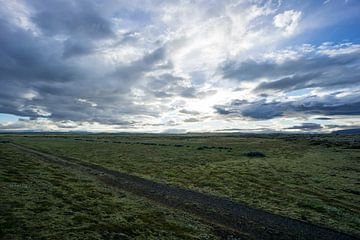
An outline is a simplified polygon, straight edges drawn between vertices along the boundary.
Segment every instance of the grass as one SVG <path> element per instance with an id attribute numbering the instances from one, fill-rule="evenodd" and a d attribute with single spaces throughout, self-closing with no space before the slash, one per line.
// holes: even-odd
<path id="1" fill-rule="evenodd" d="M 235 201 L 244 202 L 252 206 L 295 218 L 326 226 L 360 236 L 360 196 L 358 190 L 360 186 L 360 163 L 359 136 L 310 135 L 262 135 L 251 136 L 235 135 L 185 135 L 181 136 L 141 135 L 63 135 L 56 136 L 34 135 L 23 136 L 18 135 L 4 135 L 2 139 L 8 139 L 47 152 L 62 156 L 70 156 L 105 166 L 109 168 L 137 175 L 160 182 L 163 182 L 217 195 L 229 197 Z M 248 157 L 245 153 L 258 150 L 266 155 L 262 158 Z"/>
<path id="2" fill-rule="evenodd" d="M 154 204 L 145 200 L 103 185 L 94 178 L 76 171 L 72 171 L 40 161 L 31 155 L 25 154 L 8 145 L 2 144 L 0 148 L 0 186 L 1 190 L 0 207 L 0 239 L 7 239 L 12 240 L 21 239 L 216 239 L 212 229 L 191 217 Z"/>

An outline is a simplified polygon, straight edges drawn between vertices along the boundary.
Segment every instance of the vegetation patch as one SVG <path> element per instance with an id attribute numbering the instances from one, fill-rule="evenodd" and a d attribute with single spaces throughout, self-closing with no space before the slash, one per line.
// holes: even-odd
<path id="1" fill-rule="evenodd" d="M 247 152 L 246 151 L 245 156 L 250 157 L 265 157 L 265 154 L 259 151 L 249 151 L 251 152 Z"/>
<path id="2" fill-rule="evenodd" d="M 339 136 L 335 135 L 265 135 L 239 135 L 233 134 L 217 135 L 118 135 L 114 134 L 106 135 L 53 135 L 2 135 L 0 140 L 10 140 L 20 144 L 59 156 L 70 157 L 97 164 L 108 168 L 153 180 L 161 183 L 165 183 L 229 198 L 247 205 L 294 218 L 301 219 L 360 236 L 360 197 L 357 193 L 359 188 L 360 154 L 359 149 L 347 147 L 359 142 L 360 136 L 356 135 Z M 254 157 L 250 158 L 244 154 L 255 150 L 266 154 L 266 158 Z M 93 141 L 75 141 L 75 138 L 87 139 Z M 19 168 L 12 168 L 13 174 L 18 174 Z M 321 143 L 313 145 L 312 140 Z M 187 147 L 174 147 L 180 144 Z M 232 149 L 219 149 L 225 146 Z M 112 142 L 128 142 L 122 144 Z M 155 143 L 150 145 L 139 143 Z M 0 147 L 8 145 L 2 143 Z"/>
<path id="3" fill-rule="evenodd" d="M 7 144 L 3 144 L 0 148 L 0 187 L 1 191 L 0 206 L 0 239 L 8 240 L 39 239 L 217 239 L 218 237 L 212 228 L 203 224 L 183 213 L 176 213 L 169 209 L 155 205 L 145 200 L 102 184 L 94 178 L 74 170 L 70 171 L 61 167 L 43 162 L 32 155 L 26 154 Z"/>

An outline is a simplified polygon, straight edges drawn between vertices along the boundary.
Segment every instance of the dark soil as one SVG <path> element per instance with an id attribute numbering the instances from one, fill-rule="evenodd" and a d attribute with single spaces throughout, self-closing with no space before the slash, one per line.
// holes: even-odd
<path id="1" fill-rule="evenodd" d="M 131 175 L 108 169 L 104 167 L 72 158 L 62 158 L 17 144 L 12 144 L 23 151 L 36 155 L 49 162 L 80 170 L 90 174 L 96 175 L 98 179 L 107 184 L 146 198 L 158 203 L 169 207 L 187 212 L 198 217 L 212 226 L 213 226 L 217 233 L 225 239 L 302 239 L 333 240 L 358 239 L 358 238 L 327 228 L 267 212 L 263 210 L 252 208 L 240 203 L 233 202 L 229 199 L 219 197 L 182 188 L 159 183 L 136 176 Z"/>

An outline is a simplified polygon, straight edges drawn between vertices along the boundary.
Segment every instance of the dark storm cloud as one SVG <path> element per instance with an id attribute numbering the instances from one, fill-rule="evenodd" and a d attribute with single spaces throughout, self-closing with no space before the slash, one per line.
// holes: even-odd
<path id="1" fill-rule="evenodd" d="M 318 130 L 324 128 L 320 125 L 322 124 L 314 123 L 303 123 L 300 125 L 296 125 L 288 128 L 286 129 L 301 130 L 309 131 L 314 130 Z"/>
<path id="2" fill-rule="evenodd" d="M 82 0 L 84 1 L 54 0 L 50 2 L 45 0 L 34 0 L 30 2 L 37 13 L 32 18 L 33 22 L 46 34 L 50 36 L 57 35 L 68 35 L 72 37 L 81 37 L 94 38 L 96 39 L 109 37 L 114 35 L 110 21 L 99 14 L 99 7 L 101 6 L 101 2 L 95 3 L 97 2 Z"/>
<path id="3" fill-rule="evenodd" d="M 289 77 L 285 77 L 275 81 L 265 82 L 263 82 L 257 86 L 256 90 L 267 90 L 265 89 L 282 90 L 286 89 L 289 90 L 293 90 L 307 87 L 307 84 L 312 80 L 321 77 L 321 73 L 310 73 L 308 74 L 298 75 L 294 75 Z"/>
<path id="4" fill-rule="evenodd" d="M 95 47 L 93 45 L 91 42 L 84 40 L 79 40 L 75 41 L 71 40 L 66 40 L 63 45 L 63 56 L 64 58 L 68 58 L 76 56 L 86 55 L 91 53 L 93 52 Z"/>
<path id="5" fill-rule="evenodd" d="M 339 128 L 344 129 L 355 128 L 359 128 L 360 126 L 360 125 L 352 125 L 336 124 L 328 124 L 324 125 L 326 128 L 331 129 Z"/>
<path id="6" fill-rule="evenodd" d="M 118 66 L 116 70 L 113 75 L 116 78 L 124 82 L 133 82 L 138 80 L 147 72 L 155 69 L 168 67 L 168 63 L 164 62 L 166 55 L 166 47 L 161 47 L 145 55 L 140 59 L 125 65 Z"/>
<path id="7" fill-rule="evenodd" d="M 132 124 L 132 121 L 125 121 L 126 116 L 135 115 L 157 116 L 159 109 L 136 104 L 128 93 L 131 86 L 141 79 L 146 72 L 165 67 L 162 62 L 165 58 L 165 48 L 161 47 L 153 51 L 136 61 L 111 68 L 107 71 L 97 73 L 92 67 L 79 67 L 76 61 L 67 61 L 72 57 L 91 53 L 94 42 L 86 39 L 91 32 L 77 34 L 64 41 L 42 35 L 38 35 L 30 31 L 11 24 L 7 21 L 0 18 L 0 83 L 1 87 L 0 96 L 0 112 L 36 119 L 42 117 L 57 121 L 66 120 L 92 122 L 117 125 Z M 60 25 L 59 33 L 73 34 L 70 30 L 64 30 Z M 90 103 L 86 104 L 77 100 L 85 98 Z M 104 75 L 109 75 L 113 77 L 104 79 Z M 54 26 L 53 35 L 58 30 Z M 97 63 L 93 61 L 95 68 Z"/>
<path id="8" fill-rule="evenodd" d="M 50 38 L 57 36 L 66 39 L 63 43 L 63 57 L 67 58 L 89 54 L 93 52 L 96 44 L 95 44 L 97 40 L 106 39 L 116 36 L 112 29 L 112 24 L 108 18 L 112 16 L 103 16 L 101 8 L 104 3 L 84 0 L 82 1 L 71 1 L 67 0 L 63 1 L 56 0 L 51 2 L 43 0 L 33 0 L 28 3 L 35 13 L 31 18 L 32 22 L 41 30 L 41 32 Z"/>
<path id="9" fill-rule="evenodd" d="M 28 31 L 11 25 L 4 20 L 0 20 L 0 81 L 8 80 L 17 81 L 60 81 L 68 81 L 74 78 L 77 73 L 73 67 L 61 61 L 61 48 L 59 48 L 58 43 L 53 41 L 45 41 L 45 39 L 35 36 Z"/>
<path id="10" fill-rule="evenodd" d="M 62 61 L 62 51 L 57 41 L 33 35 L 31 32 L 10 24 L 4 20 L 0 20 L 0 30 L 2 33 L 0 36 L 0 82 L 1 86 L 0 99 L 0 112 L 33 118 L 44 116 L 49 100 L 44 97 L 47 93 L 36 87 L 45 84 L 50 85 L 60 85 L 66 83 L 70 83 L 80 76 L 85 77 L 83 73 L 77 70 L 72 66 Z M 43 102 L 39 104 L 40 100 L 35 98 L 41 97 Z"/>
<path id="11" fill-rule="evenodd" d="M 223 129 L 219 129 L 215 131 L 218 132 L 243 132 L 245 133 L 250 132 L 254 132 L 269 133 L 274 132 L 274 130 L 270 128 L 227 128 Z"/>
<path id="12" fill-rule="evenodd" d="M 268 61 L 258 62 L 251 60 L 239 63 L 230 61 L 225 63 L 221 69 L 224 78 L 233 79 L 239 81 L 253 81 L 262 78 L 266 78 L 270 80 L 260 83 L 255 91 L 277 90 L 275 91 L 288 91 L 307 88 L 321 87 L 349 86 L 359 83 L 360 75 L 360 56 L 358 51 L 353 53 L 343 54 L 332 56 L 318 53 L 300 57 L 294 60 L 287 60 L 281 63 L 277 63 L 273 61 Z"/>
<path id="13" fill-rule="evenodd" d="M 125 120 L 126 116 L 133 115 L 140 115 L 155 116 L 157 115 L 156 111 L 149 109 L 144 105 L 140 105 L 133 103 L 131 99 L 123 98 L 114 96 L 111 98 L 103 98 L 100 96 L 88 94 L 88 98 L 92 97 L 96 99 L 96 106 L 90 104 L 85 102 L 81 102 L 75 99 L 75 96 L 70 98 L 63 96 L 50 96 L 46 105 L 47 109 L 51 110 L 51 119 L 57 121 L 63 120 L 65 119 L 80 122 L 96 122 L 104 124 L 122 125 L 129 124 L 133 124 L 133 121 Z"/>
<path id="14" fill-rule="evenodd" d="M 357 62 L 359 62 L 359 57 L 357 52 L 353 54 L 347 54 L 335 56 L 331 57 L 326 55 L 318 55 L 307 57 L 300 57 L 299 59 L 291 60 L 287 60 L 281 63 L 271 62 L 258 62 L 251 60 L 239 63 L 233 62 L 227 62 L 222 68 L 223 76 L 226 78 L 231 78 L 243 81 L 256 79 L 264 77 L 271 78 L 275 78 L 286 75 L 290 75 L 296 73 L 304 73 L 312 72 L 315 70 L 324 70 L 328 69 L 332 67 L 347 66 Z"/>
<path id="15" fill-rule="evenodd" d="M 228 62 L 223 66 L 222 71 L 224 77 L 238 81 L 255 81 L 264 77 L 269 80 L 260 82 L 254 91 L 257 92 L 259 97 L 266 98 L 263 92 L 276 91 L 289 92 L 295 90 L 310 88 L 331 89 L 356 87 L 359 83 L 360 79 L 360 57 L 359 52 L 348 53 L 329 56 L 321 53 L 305 55 L 293 60 L 289 60 L 279 63 L 268 61 L 259 62 L 253 61 L 248 61 L 240 63 L 232 62 Z M 263 99 L 251 102 L 243 101 L 234 101 L 227 105 L 223 106 L 215 106 L 214 108 L 218 114 L 224 115 L 249 117 L 254 119 L 265 120 L 295 114 L 305 114 L 310 115 L 315 114 L 328 116 L 337 115 L 360 115 L 360 95 L 356 92 L 348 92 L 345 97 L 336 97 L 342 92 L 336 92 L 324 97 L 307 97 L 297 101 L 267 101 Z"/>
<path id="16" fill-rule="evenodd" d="M 336 115 L 360 115 L 360 96 L 358 93 L 354 95 L 343 97 L 337 97 L 333 95 L 329 95 L 325 97 L 309 97 L 296 101 L 286 101 L 282 102 L 278 101 L 266 102 L 265 100 L 261 100 L 252 102 L 244 101 L 238 101 L 236 100 L 226 105 L 222 105 L 214 106 L 214 108 L 218 114 L 223 115 L 242 116 L 262 120 L 270 119 L 291 114 L 313 114 L 329 116 Z"/>
<path id="17" fill-rule="evenodd" d="M 38 36 L 36 36 L 31 32 L 13 25 L 4 19 L 0 19 L 0 83 L 1 87 L 0 96 L 0 112 L 12 114 L 20 116 L 27 116 L 31 118 L 35 118 L 43 115 L 42 111 L 45 107 L 36 106 L 33 99 L 37 97 L 37 85 L 45 84 L 52 85 L 67 83 L 71 82 L 77 77 L 83 74 L 72 66 L 62 61 L 61 51 L 61 45 L 56 41 Z"/>

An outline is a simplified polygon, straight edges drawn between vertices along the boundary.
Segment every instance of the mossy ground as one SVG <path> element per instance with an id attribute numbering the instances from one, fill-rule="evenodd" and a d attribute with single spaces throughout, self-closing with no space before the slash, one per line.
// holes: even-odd
<path id="1" fill-rule="evenodd" d="M 360 184 L 360 159 L 359 136 L 310 135 L 283 135 L 277 136 L 271 135 L 257 136 L 217 135 L 180 136 L 138 135 L 63 135 L 58 136 L 30 135 L 25 137 L 20 135 L 4 135 L 2 139 L 8 139 L 44 151 L 61 156 L 70 156 L 105 166 L 109 168 L 148 178 L 159 182 L 163 182 L 231 198 L 236 201 L 244 202 L 251 206 L 264 209 L 269 211 L 323 225 L 356 235 L 360 235 L 360 198 L 359 192 Z M 250 151 L 260 151 L 267 156 L 262 158 L 252 158 L 243 154 Z"/>
<path id="2" fill-rule="evenodd" d="M 25 154 L 7 144 L 1 144 L 0 149 L 0 187 L 1 191 L 0 204 L 0 239 L 16 240 L 31 239 L 210 239 L 217 238 L 209 227 L 199 222 L 195 219 L 183 213 L 176 213 L 172 210 L 159 206 L 153 203 L 103 185 L 94 178 L 77 171 L 46 163 L 29 154 Z"/>

